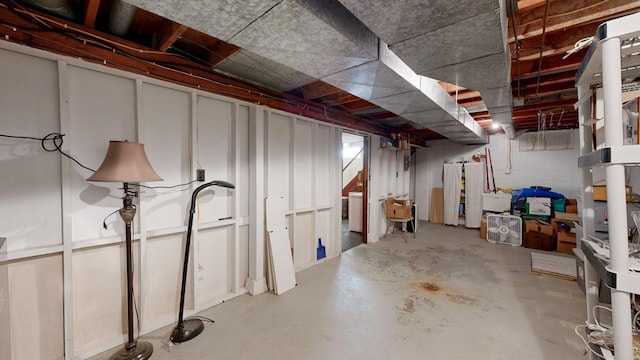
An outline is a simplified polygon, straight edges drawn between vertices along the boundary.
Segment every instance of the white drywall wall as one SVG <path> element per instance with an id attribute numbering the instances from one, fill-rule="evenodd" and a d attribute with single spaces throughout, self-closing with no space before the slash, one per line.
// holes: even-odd
<path id="1" fill-rule="evenodd" d="M 510 140 L 505 135 L 491 135 L 489 145 L 465 145 L 446 140 L 434 141 L 430 147 L 417 149 L 416 166 L 416 202 L 423 204 L 419 213 L 419 220 L 428 220 L 431 188 L 442 186 L 443 163 L 448 160 L 470 160 L 475 153 L 485 154 L 485 148 L 490 151 L 496 187 L 516 189 L 533 186 L 544 186 L 552 188 L 552 191 L 560 193 L 569 198 L 573 198 L 580 193 L 579 172 L 577 165 L 577 159 L 579 155 L 577 131 L 574 131 L 573 150 L 519 151 L 518 146 L 518 139 Z M 511 153 L 511 171 L 507 172 L 509 153 Z M 494 183 L 489 168 L 489 180 L 492 188 Z"/>

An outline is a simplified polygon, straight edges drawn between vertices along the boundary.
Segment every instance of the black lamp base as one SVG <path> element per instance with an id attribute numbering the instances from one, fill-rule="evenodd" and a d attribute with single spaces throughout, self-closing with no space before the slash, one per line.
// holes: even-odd
<path id="1" fill-rule="evenodd" d="M 135 346 L 131 348 L 124 347 L 115 353 L 111 356 L 110 360 L 145 360 L 150 358 L 153 352 L 153 348 L 151 343 L 146 342 L 138 342 Z"/>
<path id="2" fill-rule="evenodd" d="M 195 318 L 186 320 L 176 326 L 173 331 L 171 335 L 171 342 L 176 343 L 181 343 L 192 339 L 198 335 L 203 331 L 204 327 L 203 323 L 200 319 Z"/>

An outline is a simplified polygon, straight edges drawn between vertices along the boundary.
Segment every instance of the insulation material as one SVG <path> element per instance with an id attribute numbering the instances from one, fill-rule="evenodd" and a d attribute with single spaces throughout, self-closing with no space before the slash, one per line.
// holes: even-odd
<path id="1" fill-rule="evenodd" d="M 484 163 L 464 163 L 465 171 L 465 227 L 472 228 L 480 228 L 482 217 L 482 199 L 484 180 Z"/>
<path id="2" fill-rule="evenodd" d="M 268 234 L 268 257 L 269 271 L 272 276 L 270 281 L 272 282 L 274 291 L 278 296 L 291 289 L 297 285 L 295 275 L 293 260 L 291 252 L 288 231 L 285 220 L 285 212 L 287 208 L 287 200 L 282 196 L 270 197 L 266 199 L 266 226 Z"/>
<path id="3" fill-rule="evenodd" d="M 453 164 L 444 164 L 444 185 L 443 189 L 444 199 L 444 225 L 458 225 L 458 217 L 461 191 L 462 171 L 462 163 L 457 163 Z"/>
<path id="4" fill-rule="evenodd" d="M 569 150 L 574 148 L 573 135 L 573 129 L 566 129 L 564 130 L 553 130 L 534 132 L 523 134 L 519 139 L 519 151 L 523 152 L 528 151 L 559 150 Z"/>

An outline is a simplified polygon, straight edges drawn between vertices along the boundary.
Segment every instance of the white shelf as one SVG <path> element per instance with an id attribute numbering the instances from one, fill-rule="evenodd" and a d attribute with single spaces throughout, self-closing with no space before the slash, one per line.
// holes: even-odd
<path id="1" fill-rule="evenodd" d="M 620 164 L 629 165 L 633 164 L 637 165 L 640 164 L 640 145 L 624 145 L 620 146 L 602 148 L 590 153 L 580 156 L 578 160 L 578 166 L 581 168 L 585 168 L 594 166 L 614 164 Z"/>
<path id="2" fill-rule="evenodd" d="M 593 136 L 591 126 L 584 126 L 592 117 L 590 104 L 581 100 L 578 105 L 579 114 L 581 155 L 578 160 L 578 165 L 582 170 L 582 214 L 594 214 L 592 166 L 606 166 L 607 196 L 607 203 L 609 218 L 609 244 L 610 260 L 605 262 L 594 255 L 594 250 L 587 242 L 582 242 L 581 246 L 586 258 L 585 267 L 594 270 L 585 271 L 585 279 L 589 285 L 601 278 L 611 289 L 611 303 L 616 360 L 630 360 L 634 358 L 631 331 L 631 316 L 630 293 L 640 293 L 640 275 L 629 270 L 629 257 L 627 233 L 627 216 L 625 177 L 624 166 L 640 164 L 640 145 L 623 145 L 622 102 L 623 82 L 635 81 L 635 77 L 640 76 L 640 12 L 606 22 L 599 26 L 589 49 L 576 76 L 579 99 L 587 98 L 595 86 L 602 86 L 604 115 L 605 139 L 604 148 L 592 152 Z M 595 322 L 590 310 L 598 304 L 597 291 L 586 291 L 587 315 L 587 323 Z M 583 216 L 584 238 L 595 235 L 594 216 Z M 595 359 L 594 355 L 590 354 L 590 359 Z"/>
<path id="3" fill-rule="evenodd" d="M 640 62 L 640 31 L 639 27 L 640 21 L 640 12 L 606 22 L 599 26 L 594 37 L 594 40 L 588 51 L 576 76 L 576 85 L 592 85 L 602 83 L 602 43 L 606 40 L 613 38 L 619 38 L 621 41 L 621 64 L 620 71 L 624 78 L 631 78 L 640 75 L 640 68 L 638 65 Z"/>

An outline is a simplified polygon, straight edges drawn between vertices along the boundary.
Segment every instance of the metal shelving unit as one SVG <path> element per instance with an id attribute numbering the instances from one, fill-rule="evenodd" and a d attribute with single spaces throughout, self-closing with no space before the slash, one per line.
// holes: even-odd
<path id="1" fill-rule="evenodd" d="M 625 187 L 625 165 L 640 165 L 640 145 L 623 145 L 622 102 L 622 79 L 634 79 L 640 75 L 640 12 L 606 22 L 599 26 L 591 45 L 576 76 L 576 84 L 578 88 L 581 155 L 577 162 L 582 171 L 582 210 L 584 238 L 595 235 L 594 219 L 593 183 L 591 168 L 597 166 L 605 167 L 606 171 L 608 216 L 609 222 L 610 261 L 605 263 L 594 257 L 592 249 L 587 242 L 582 242 L 581 250 L 585 253 L 585 279 L 587 310 L 587 324 L 593 324 L 594 320 L 591 309 L 598 304 L 598 286 L 600 277 L 604 278 L 606 284 L 610 287 L 614 338 L 615 360 L 630 360 L 634 359 L 632 338 L 630 293 L 640 293 L 640 275 L 629 270 L 629 251 L 627 235 L 627 213 Z M 604 148 L 593 151 L 591 123 L 591 109 L 589 100 L 592 87 L 601 85 L 603 89 L 605 136 Z M 595 359 L 594 355 L 590 353 L 590 359 Z"/>

